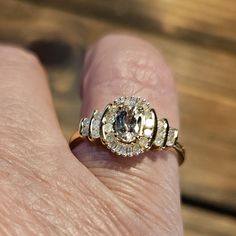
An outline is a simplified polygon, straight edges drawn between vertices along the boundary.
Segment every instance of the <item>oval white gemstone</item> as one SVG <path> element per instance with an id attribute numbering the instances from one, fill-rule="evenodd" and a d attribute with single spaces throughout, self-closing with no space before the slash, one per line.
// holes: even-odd
<path id="1" fill-rule="evenodd" d="M 118 136 L 118 138 L 125 142 L 129 143 L 135 140 L 139 134 L 140 132 L 142 119 L 142 115 L 140 111 L 136 108 L 134 107 L 124 106 L 122 107 L 121 107 L 117 114 L 115 122 L 115 130 Z"/>

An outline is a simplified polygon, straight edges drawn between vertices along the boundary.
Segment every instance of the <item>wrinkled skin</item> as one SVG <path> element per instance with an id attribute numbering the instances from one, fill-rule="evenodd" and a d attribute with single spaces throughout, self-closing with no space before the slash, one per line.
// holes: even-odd
<path id="1" fill-rule="evenodd" d="M 0 199 L 0 235 L 98 235 L 172 235 L 183 235 L 180 208 L 180 200 L 177 159 L 175 153 L 170 151 L 162 152 L 148 152 L 140 158 L 123 159 L 114 156 L 104 148 L 84 142 L 71 151 L 60 129 L 54 110 L 45 72 L 35 56 L 18 48 L 1 45 L 0 50 Z M 157 111 L 159 117 L 167 117 L 172 127 L 178 127 L 178 113 L 175 86 L 171 74 L 162 57 L 157 50 L 147 43 L 134 37 L 118 35 L 111 35 L 103 38 L 90 48 L 86 56 L 80 93 L 83 101 L 81 115 L 88 116 L 96 109 L 102 110 L 106 104 L 121 96 L 128 95 L 140 96 L 147 99 Z"/>

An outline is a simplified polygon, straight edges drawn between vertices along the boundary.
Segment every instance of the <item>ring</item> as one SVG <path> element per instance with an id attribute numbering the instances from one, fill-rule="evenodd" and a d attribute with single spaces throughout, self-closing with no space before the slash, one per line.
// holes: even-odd
<path id="1" fill-rule="evenodd" d="M 178 141 L 178 129 L 169 127 L 168 120 L 164 118 L 162 119 L 157 118 L 157 115 L 155 111 L 146 100 L 139 97 L 120 97 L 112 103 L 108 104 L 103 112 L 95 110 L 91 117 L 92 118 L 82 118 L 79 125 L 79 128 L 71 138 L 69 142 L 71 149 L 79 143 L 87 138 L 89 141 L 103 144 L 105 146 L 115 154 L 119 156 L 128 157 L 137 156 L 149 150 L 166 150 L 172 148 L 177 152 L 179 165 L 183 164 L 185 157 L 185 151 L 183 146 Z"/>

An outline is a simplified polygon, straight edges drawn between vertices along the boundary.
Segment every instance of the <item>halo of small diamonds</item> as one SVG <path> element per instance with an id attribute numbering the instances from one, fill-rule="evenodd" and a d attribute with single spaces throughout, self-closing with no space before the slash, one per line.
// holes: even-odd
<path id="1" fill-rule="evenodd" d="M 103 116 L 101 120 L 101 138 L 104 144 L 113 152 L 118 155 L 125 156 L 134 156 L 138 155 L 151 148 L 152 143 L 156 132 L 156 128 L 157 120 L 156 115 L 153 109 L 151 109 L 149 103 L 144 99 L 133 97 L 123 97 L 116 99 L 113 103 L 108 105 L 105 110 Z"/>

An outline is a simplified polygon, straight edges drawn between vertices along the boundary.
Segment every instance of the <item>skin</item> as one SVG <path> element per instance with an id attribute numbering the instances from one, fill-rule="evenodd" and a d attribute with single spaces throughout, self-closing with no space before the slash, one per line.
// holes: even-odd
<path id="1" fill-rule="evenodd" d="M 155 152 L 151 150 L 140 158 L 123 159 L 115 157 L 103 147 L 97 146 L 84 142 L 71 151 L 61 131 L 55 112 L 46 78 L 46 73 L 34 55 L 21 49 L 8 46 L 0 46 L 0 202 L 0 235 L 123 235 L 177 235 L 183 235 L 180 204 L 178 169 L 176 154 L 170 151 Z M 171 72 L 159 52 L 148 43 L 135 37 L 120 35 L 109 35 L 101 39 L 89 49 L 86 55 L 80 91 L 83 102 L 81 112 L 81 116 L 90 116 L 94 109 L 103 110 L 106 104 L 121 96 L 132 95 L 146 98 L 157 111 L 158 116 L 168 118 L 170 125 L 178 128 L 178 110 L 175 86 Z"/>

